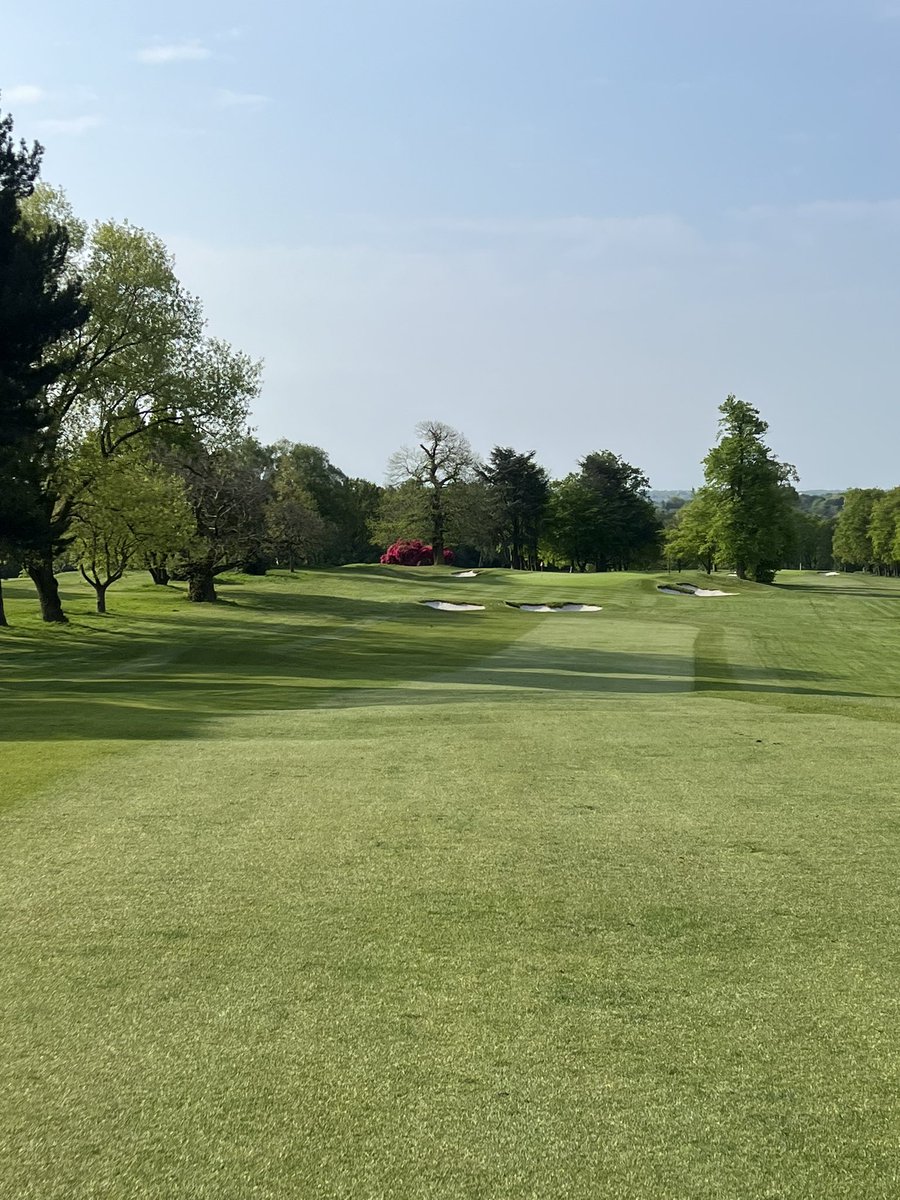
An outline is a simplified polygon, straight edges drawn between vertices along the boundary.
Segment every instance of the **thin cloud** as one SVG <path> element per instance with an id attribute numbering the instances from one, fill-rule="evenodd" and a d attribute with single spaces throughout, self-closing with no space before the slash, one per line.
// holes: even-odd
<path id="1" fill-rule="evenodd" d="M 4 89 L 3 98 L 7 103 L 24 104 L 36 103 L 45 98 L 46 92 L 40 86 L 24 84 Z"/>
<path id="2" fill-rule="evenodd" d="M 38 122 L 39 132 L 47 134 L 70 136 L 80 136 L 92 129 L 96 128 L 104 122 L 100 117 L 92 115 L 85 115 L 71 118 L 47 119 Z"/>
<path id="3" fill-rule="evenodd" d="M 219 89 L 215 94 L 215 103 L 221 108 L 249 108 L 258 109 L 270 103 L 272 98 L 264 94 L 239 92 L 227 89 Z"/>
<path id="4" fill-rule="evenodd" d="M 182 42 L 152 45 L 139 50 L 136 55 L 138 61 L 152 65 L 158 65 L 176 62 L 200 61 L 212 58 L 212 51 L 198 41 L 184 41 Z"/>

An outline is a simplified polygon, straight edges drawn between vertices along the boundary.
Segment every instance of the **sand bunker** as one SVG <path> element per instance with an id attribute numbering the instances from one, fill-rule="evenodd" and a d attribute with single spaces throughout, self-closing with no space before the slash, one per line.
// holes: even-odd
<path id="1" fill-rule="evenodd" d="M 821 572 L 826 577 L 837 577 L 840 573 L 836 571 Z"/>
<path id="2" fill-rule="evenodd" d="M 684 596 L 694 596 L 704 598 L 710 597 L 729 596 L 737 595 L 737 593 L 729 593 L 721 590 L 703 589 L 690 584 L 680 584 L 676 586 L 671 586 L 659 585 L 658 590 L 662 593 L 667 595 Z"/>
<path id="3" fill-rule="evenodd" d="M 451 573 L 453 578 L 477 578 L 478 572 L 474 570 L 468 570 Z"/>
<path id="4" fill-rule="evenodd" d="M 506 602 L 508 606 L 527 612 L 550 613 L 595 612 L 602 611 L 601 606 L 568 603 L 553 605 L 542 604 L 538 605 L 528 604 L 520 604 L 512 602 Z"/>
<path id="5" fill-rule="evenodd" d="M 425 606 L 442 611 L 460 612 L 475 611 L 483 611 L 486 606 L 474 604 L 459 603 L 437 600 L 421 601 Z"/>

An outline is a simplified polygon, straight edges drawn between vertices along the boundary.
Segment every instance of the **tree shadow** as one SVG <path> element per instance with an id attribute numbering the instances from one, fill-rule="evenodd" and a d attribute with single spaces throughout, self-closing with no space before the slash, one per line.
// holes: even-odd
<path id="1" fill-rule="evenodd" d="M 450 705 L 480 701 L 514 703 L 539 693 L 614 699 L 622 695 L 713 693 L 862 699 L 885 698 L 840 688 L 817 672 L 781 668 L 776 676 L 761 667 L 679 655 L 547 647 L 524 641 L 498 643 L 488 638 L 475 650 L 468 632 L 461 643 L 469 652 L 461 655 L 441 629 L 432 642 L 397 643 L 397 629 L 366 623 L 349 628 L 323 623 L 297 625 L 281 620 L 250 628 L 238 619 L 218 620 L 195 640 L 185 639 L 167 647 L 159 638 L 146 640 L 130 660 L 80 677 L 69 661 L 65 677 L 57 671 L 22 681 L 10 690 L 0 740 L 121 739 L 154 741 L 198 736 L 217 720 L 232 719 L 229 736 L 240 736 L 234 717 L 320 708 L 402 705 Z"/>
<path id="2" fill-rule="evenodd" d="M 900 580 L 896 589 L 887 589 L 869 588 L 864 586 L 854 587 L 793 583 L 775 583 L 771 585 L 781 591 L 790 592 L 811 592 L 821 596 L 837 595 L 842 596 L 851 596 L 858 599 L 867 599 L 871 598 L 900 600 Z"/>

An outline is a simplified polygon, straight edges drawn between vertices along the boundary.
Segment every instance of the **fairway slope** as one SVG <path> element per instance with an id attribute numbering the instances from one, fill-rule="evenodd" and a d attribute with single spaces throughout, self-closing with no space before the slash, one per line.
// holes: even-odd
<path id="1" fill-rule="evenodd" d="M 897 751 L 900 583 L 849 576 L 780 575 L 776 588 L 734 581 L 737 598 L 726 605 L 674 604 L 651 575 L 559 576 L 487 570 L 456 585 L 447 569 L 372 566 L 226 580 L 222 606 L 188 606 L 181 588 L 155 588 L 136 577 L 110 593 L 110 616 L 92 615 L 88 590 L 63 577 L 70 627 L 42 629 L 24 581 L 3 584 L 14 629 L 0 634 L 4 805 L 0 812 L 4 1059 L 0 1080 L 0 1194 L 22 1200 L 172 1199 L 508 1200 L 513 1197 L 631 1200 L 884 1200 L 895 1193 L 900 1086 Z M 524 619 L 509 600 L 527 604 L 600 604 L 596 620 Z M 456 621 L 419 602 L 437 594 L 485 607 Z"/>

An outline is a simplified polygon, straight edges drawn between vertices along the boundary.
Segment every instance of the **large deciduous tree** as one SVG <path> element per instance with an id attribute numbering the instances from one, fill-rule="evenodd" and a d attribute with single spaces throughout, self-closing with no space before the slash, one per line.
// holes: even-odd
<path id="1" fill-rule="evenodd" d="M 713 495 L 705 489 L 700 489 L 692 499 L 678 509 L 672 524 L 666 532 L 665 543 L 665 554 L 670 563 L 674 562 L 679 570 L 686 565 L 695 566 L 699 564 L 708 575 L 715 569 L 718 548 L 715 541 L 713 527 L 715 500 Z"/>
<path id="2" fill-rule="evenodd" d="M 54 554 L 69 539 L 79 497 L 91 485 L 91 474 L 71 470 L 73 448 L 90 440 L 103 460 L 116 456 L 135 440 L 158 443 L 233 435 L 245 421 L 249 402 L 258 390 L 260 367 L 221 341 L 205 336 L 201 304 L 182 287 L 175 274 L 173 259 L 159 238 L 127 223 L 103 222 L 86 231 L 74 221 L 61 194 L 48 189 L 36 193 L 25 207 L 26 222 L 36 235 L 60 213 L 79 236 L 71 238 L 66 271 L 81 278 L 91 317 L 60 344 L 56 364 L 66 363 L 41 396 L 47 420 L 41 446 L 39 504 L 40 533 L 25 563 L 38 591 L 45 620 L 64 621 L 53 569 Z"/>
<path id="3" fill-rule="evenodd" d="M 845 568 L 871 570 L 876 564 L 876 554 L 872 543 L 871 530 L 872 515 L 876 504 L 886 495 L 882 489 L 869 488 L 865 489 L 849 489 L 844 496 L 844 504 L 836 524 L 833 544 L 835 557 Z"/>
<path id="4" fill-rule="evenodd" d="M 281 440 L 268 448 L 273 459 L 276 482 L 281 473 L 285 478 L 284 493 L 301 488 L 305 503 L 311 503 L 320 523 L 314 538 L 308 539 L 308 562 L 343 564 L 349 562 L 372 561 L 378 556 L 371 540 L 369 526 L 377 513 L 381 490 L 378 486 L 365 480 L 350 478 L 330 461 L 328 454 L 318 446 Z"/>
<path id="5" fill-rule="evenodd" d="M 46 403 L 47 392 L 76 364 L 78 351 L 70 339 L 89 316 L 78 279 L 66 273 L 70 242 L 66 228 L 49 220 L 39 229 L 30 229 L 22 218 L 22 208 L 34 191 L 43 151 L 37 142 L 30 148 L 14 141 L 12 117 L 0 115 L 0 541 L 10 553 L 43 551 L 47 536 L 43 507 L 42 486 L 48 442 L 52 441 L 54 412 Z M 0 625 L 6 624 L 0 593 Z"/>
<path id="6" fill-rule="evenodd" d="M 796 495 L 790 483 L 798 478 L 794 467 L 778 461 L 763 440 L 768 426 L 753 406 L 730 395 L 720 407 L 719 440 L 704 459 L 705 491 L 710 495 L 712 514 L 709 535 L 718 549 L 720 560 L 731 563 L 739 577 L 770 583 L 791 542 L 792 518 Z"/>
<path id="7" fill-rule="evenodd" d="M 388 472 L 388 482 L 398 486 L 409 479 L 425 488 L 428 496 L 429 530 L 434 565 L 443 564 L 448 516 L 447 503 L 447 491 L 455 484 L 464 483 L 473 477 L 475 457 L 468 441 L 460 432 L 439 421 L 425 421 L 416 426 L 417 445 L 413 447 L 404 446 L 390 458 Z"/>
<path id="8" fill-rule="evenodd" d="M 71 553 L 84 579 L 95 590 L 97 613 L 106 613 L 106 591 L 135 563 L 150 557 L 165 558 L 192 535 L 191 513 L 181 480 L 174 473 L 136 446 L 104 460 L 92 442 L 83 447 L 76 461 L 91 482 L 79 495 L 73 516 Z M 85 465 L 78 461 L 85 458 L 98 460 Z"/>
<path id="9" fill-rule="evenodd" d="M 171 461 L 184 483 L 187 500 L 193 515 L 193 533 L 177 558 L 174 577 L 187 580 L 189 601 L 214 602 L 218 599 L 214 579 L 223 572 L 236 569 L 259 557 L 266 540 L 266 502 L 269 496 L 267 476 L 268 456 L 255 440 L 248 437 L 236 443 L 223 443 L 212 448 L 200 442 L 189 451 L 174 454 Z"/>
<path id="10" fill-rule="evenodd" d="M 292 573 L 298 563 L 315 562 L 328 545 L 330 531 L 305 483 L 295 458 L 288 452 L 283 452 L 275 459 L 271 482 L 271 493 L 266 505 L 266 549 L 278 566 L 287 566 Z"/>
<path id="11" fill-rule="evenodd" d="M 900 572 L 900 488 L 894 488 L 884 493 L 873 505 L 869 528 L 869 535 L 874 556 L 879 570 L 895 576 Z"/>

